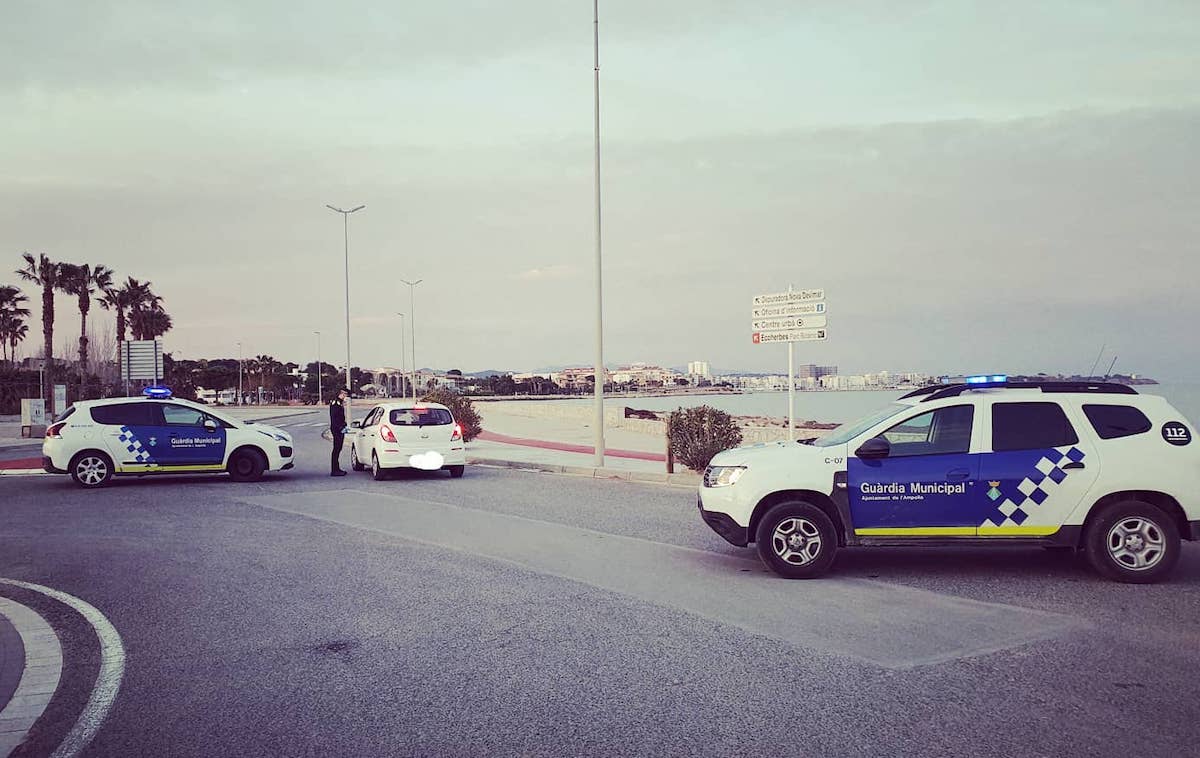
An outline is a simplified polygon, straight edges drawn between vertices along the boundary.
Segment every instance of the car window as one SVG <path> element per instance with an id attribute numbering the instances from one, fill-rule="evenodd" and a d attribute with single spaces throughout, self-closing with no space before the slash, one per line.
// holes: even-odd
<path id="1" fill-rule="evenodd" d="M 970 447 L 974 408 L 970 405 L 960 405 L 938 409 L 904 420 L 882 433 L 892 447 L 888 457 L 902 457 L 967 453 Z"/>
<path id="2" fill-rule="evenodd" d="M 94 421 L 99 424 L 122 426 L 150 426 L 159 425 L 161 417 L 156 406 L 147 401 L 96 406 L 91 409 L 91 415 Z"/>
<path id="3" fill-rule="evenodd" d="M 1056 402 L 1026 402 L 1022 403 L 996 403 L 992 405 L 992 450 L 999 451 L 1052 448 L 1078 443 L 1078 436 L 1063 410 Z"/>
<path id="4" fill-rule="evenodd" d="M 363 426 L 372 426 L 378 423 L 382 415 L 382 408 L 377 407 L 370 412 Z"/>
<path id="5" fill-rule="evenodd" d="M 165 424 L 169 425 L 192 426 L 201 426 L 206 415 L 202 411 L 184 406 L 169 404 L 163 404 L 162 408 Z"/>
<path id="6" fill-rule="evenodd" d="M 56 423 L 64 421 L 74 413 L 76 409 L 74 405 L 66 407 L 68 408 L 60 414 L 54 418 L 53 422 Z"/>
<path id="7" fill-rule="evenodd" d="M 851 424 L 840 426 L 829 434 L 817 439 L 813 444 L 819 447 L 827 447 L 846 443 L 881 422 L 902 412 L 911 410 L 912 406 L 904 404 L 891 404 Z"/>
<path id="8" fill-rule="evenodd" d="M 1141 410 L 1128 405 L 1105 405 L 1085 404 L 1082 409 L 1100 438 L 1111 439 L 1141 434 L 1151 430 L 1152 424 Z"/>
<path id="9" fill-rule="evenodd" d="M 409 408 L 407 409 L 395 409 L 391 411 L 389 417 L 390 423 L 399 426 L 417 426 L 448 425 L 454 422 L 449 411 L 439 408 Z"/>

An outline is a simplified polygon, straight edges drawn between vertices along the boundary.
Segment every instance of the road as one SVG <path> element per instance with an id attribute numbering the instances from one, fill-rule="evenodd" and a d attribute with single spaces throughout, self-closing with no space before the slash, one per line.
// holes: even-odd
<path id="1" fill-rule="evenodd" d="M 297 437 L 298 468 L 246 486 L 218 478 L 125 479 L 98 493 L 78 491 L 65 477 L 0 477 L 0 576 L 53 587 L 94 604 L 120 632 L 126 651 L 124 678 L 112 709 L 85 756 L 668 755 L 1118 755 L 1195 755 L 1200 734 L 1196 705 L 1200 689 L 1200 546 L 1188 544 L 1173 582 L 1143 588 L 1100 581 L 1075 559 L 1038 550 L 863 550 L 842 552 L 830 578 L 791 583 L 766 572 L 749 552 L 726 545 L 696 518 L 694 491 L 473 466 L 462 480 L 426 473 L 375 483 L 365 474 L 330 479 L 318 414 L 283 420 Z M 97 638 L 83 619 L 35 593 L 0 584 L 0 594 L 43 612 L 63 641 L 64 670 L 59 691 L 18 756 L 48 755 L 74 724 L 100 668 Z"/>

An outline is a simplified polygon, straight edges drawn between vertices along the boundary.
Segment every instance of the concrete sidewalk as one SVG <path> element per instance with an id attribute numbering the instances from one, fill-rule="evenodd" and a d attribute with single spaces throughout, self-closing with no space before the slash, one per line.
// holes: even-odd
<path id="1" fill-rule="evenodd" d="M 493 465 L 575 475 L 664 483 L 687 487 L 697 487 L 700 481 L 699 475 L 676 463 L 676 473 L 667 475 L 664 437 L 618 427 L 605 429 L 605 457 L 603 466 L 595 466 L 593 432 L 590 422 L 568 418 L 532 417 L 488 404 L 475 406 L 483 418 L 484 433 L 467 445 L 469 461 L 478 465 Z"/>

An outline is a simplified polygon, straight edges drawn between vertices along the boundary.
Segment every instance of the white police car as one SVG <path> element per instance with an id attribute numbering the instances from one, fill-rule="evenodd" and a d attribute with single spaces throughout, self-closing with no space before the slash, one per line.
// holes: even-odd
<path id="1" fill-rule="evenodd" d="M 785 578 L 813 578 L 828 570 L 839 547 L 862 545 L 1029 545 L 1082 550 L 1098 573 L 1118 581 L 1140 583 L 1158 580 L 1171 572 L 1180 555 L 1180 539 L 1200 540 L 1200 446 L 1192 444 L 1195 429 L 1162 397 L 1142 395 L 1125 385 L 1101 383 L 1009 383 L 1004 375 L 989 375 L 913 391 L 875 414 L 836 430 L 812 444 L 785 442 L 732 449 L 715 455 L 705 473 L 698 503 L 703 520 L 729 542 L 742 547 L 755 542 L 762 561 Z"/>
<path id="2" fill-rule="evenodd" d="M 293 440 L 285 431 L 262 423 L 234 420 L 204 406 L 184 400 L 174 399 L 166 388 L 154 387 L 146 389 L 145 397 L 119 398 L 76 402 L 48 427 L 43 444 L 43 469 L 50 473 L 68 473 L 77 484 L 88 488 L 104 486 L 115 476 L 181 473 L 228 472 L 235 481 L 257 481 L 265 471 L 285 470 L 293 468 Z"/>

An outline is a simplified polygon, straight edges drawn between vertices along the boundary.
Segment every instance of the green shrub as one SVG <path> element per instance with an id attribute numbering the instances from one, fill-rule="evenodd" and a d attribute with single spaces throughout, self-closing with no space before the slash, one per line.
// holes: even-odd
<path id="1" fill-rule="evenodd" d="M 447 406 L 451 411 L 455 419 L 462 426 L 464 442 L 469 442 L 479 435 L 482 430 L 482 419 L 474 408 L 471 399 L 446 388 L 436 388 L 428 391 L 421 397 L 422 401 L 436 403 Z"/>
<path id="2" fill-rule="evenodd" d="M 672 412 L 668 419 L 668 434 L 672 450 L 676 459 L 692 470 L 702 472 L 717 453 L 740 445 L 742 438 L 741 430 L 729 414 L 709 406 L 699 406 L 686 409 L 680 408 Z"/>

